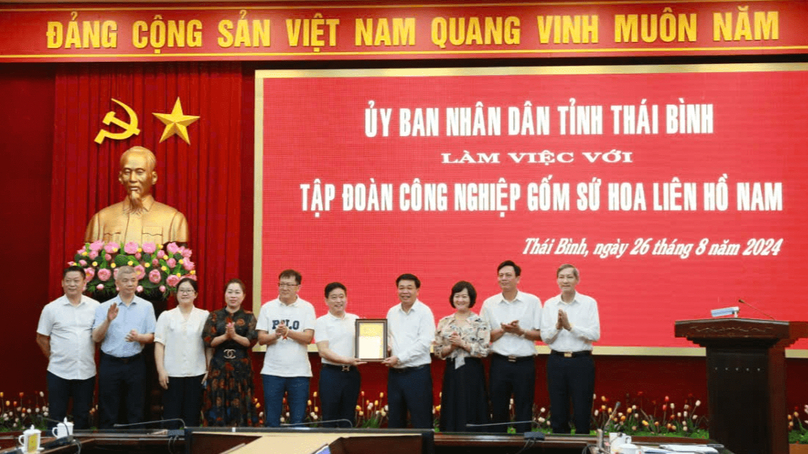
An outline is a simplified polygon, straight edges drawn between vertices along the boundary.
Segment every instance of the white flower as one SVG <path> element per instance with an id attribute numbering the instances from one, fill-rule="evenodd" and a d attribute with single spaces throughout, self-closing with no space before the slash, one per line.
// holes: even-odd
<path id="1" fill-rule="evenodd" d="M 288 412 L 286 412 L 285 415 L 287 418 L 290 417 L 290 413 Z"/>
<path id="2" fill-rule="evenodd" d="M 596 408 L 594 411 L 594 416 L 598 416 L 599 412 Z"/>
<path id="3" fill-rule="evenodd" d="M 672 411 L 675 407 L 675 404 L 672 402 L 671 401 L 670 406 L 670 407 Z"/>
<path id="4" fill-rule="evenodd" d="M 544 413 L 546 410 L 546 408 L 545 407 L 541 407 L 540 412 L 540 413 Z"/>
<path id="5" fill-rule="evenodd" d="M 280 422 L 283 423 L 285 422 L 285 419 L 282 415 L 280 418 Z"/>
<path id="6" fill-rule="evenodd" d="M 539 423 L 543 423 L 547 420 L 545 418 L 541 417 L 539 417 L 538 420 Z"/>
<path id="7" fill-rule="evenodd" d="M 700 406 L 701 403 L 700 400 L 698 400 L 695 402 L 695 406 L 697 407 Z"/>

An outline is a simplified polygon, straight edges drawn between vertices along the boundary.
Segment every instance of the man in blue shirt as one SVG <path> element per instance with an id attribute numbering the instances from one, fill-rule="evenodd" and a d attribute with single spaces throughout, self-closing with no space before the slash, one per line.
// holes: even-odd
<path id="1" fill-rule="evenodd" d="M 146 368 L 142 352 L 144 344 L 153 343 L 155 328 L 155 313 L 151 303 L 135 295 L 138 282 L 136 269 L 129 266 L 119 267 L 115 279 L 119 292 L 117 296 L 103 303 L 96 309 L 92 335 L 94 341 L 101 344 L 101 357 L 99 369 L 99 399 L 100 429 L 108 429 L 119 423 L 134 423 L 142 421 L 144 412 Z M 125 420 L 118 421 L 122 402 L 125 413 Z"/>

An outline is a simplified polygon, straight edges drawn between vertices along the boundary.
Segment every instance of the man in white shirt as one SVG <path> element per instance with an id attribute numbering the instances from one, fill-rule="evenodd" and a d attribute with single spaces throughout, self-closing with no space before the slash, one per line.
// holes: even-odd
<path id="1" fill-rule="evenodd" d="M 552 349 L 547 361 L 547 383 L 551 406 L 551 425 L 554 433 L 570 433 L 570 423 L 569 408 L 571 401 L 573 409 L 573 418 L 576 434 L 588 434 L 590 430 L 590 414 L 593 402 L 595 371 L 594 361 L 591 355 L 593 344 L 600 336 L 600 328 L 597 302 L 592 298 L 577 292 L 576 287 L 579 282 L 579 271 L 573 265 L 565 264 L 557 269 L 557 280 L 561 293 L 547 301 L 543 310 L 541 335 L 543 340 Z"/>
<path id="2" fill-rule="evenodd" d="M 430 350 L 435 328 L 434 316 L 430 308 L 417 299 L 421 283 L 414 274 L 402 274 L 396 281 L 400 303 L 392 307 L 387 313 L 388 329 L 388 348 L 391 355 L 381 363 L 389 368 L 388 377 L 388 427 L 393 428 L 406 428 L 408 410 L 413 428 L 432 428 L 432 407 L 433 399 Z"/>
<path id="3" fill-rule="evenodd" d="M 498 280 L 502 292 L 485 300 L 480 315 L 489 325 L 491 332 L 492 351 L 490 370 L 490 392 L 492 408 L 493 423 L 506 423 L 510 421 L 509 412 L 510 399 L 513 395 L 515 421 L 531 421 L 535 390 L 535 341 L 540 339 L 541 311 L 541 302 L 536 296 L 517 290 L 522 269 L 511 260 L 503 261 L 497 268 Z M 513 424 L 517 432 L 525 432 L 530 430 L 531 426 L 530 422 Z M 495 426 L 495 431 L 507 432 L 507 425 Z"/>
<path id="4" fill-rule="evenodd" d="M 323 423 L 323 427 L 353 427 L 355 423 L 355 409 L 360 391 L 361 377 L 357 366 L 364 364 L 355 357 L 355 330 L 357 315 L 346 313 L 347 299 L 347 288 L 337 281 L 325 285 L 325 302 L 329 309 L 327 314 L 317 319 L 315 325 L 315 339 L 322 365 L 319 380 L 319 392 L 323 421 L 338 421 L 340 422 Z"/>
<path id="5" fill-rule="evenodd" d="M 309 382 L 312 375 L 307 348 L 314 336 L 315 311 L 312 305 L 297 295 L 302 281 L 301 273 L 287 268 L 279 274 L 279 297 L 264 304 L 258 317 L 256 328 L 259 345 L 267 345 L 262 373 L 265 402 L 265 424 L 270 427 L 279 427 L 282 409 L 284 393 L 288 393 L 288 401 L 290 412 L 290 424 L 299 424 L 303 423 L 309 390 Z"/>
<path id="6" fill-rule="evenodd" d="M 49 419 L 61 421 L 66 417 L 69 399 L 73 397 L 73 411 L 74 429 L 89 429 L 89 412 L 92 405 L 96 371 L 94 359 L 95 345 L 92 339 L 92 327 L 98 302 L 82 294 L 86 277 L 84 269 L 78 266 L 70 266 L 63 271 L 62 287 L 64 291 L 64 295 L 46 305 L 43 309 L 38 323 L 36 341 L 48 361 L 47 375 Z M 48 428 L 56 427 L 54 422 L 48 422 Z"/>

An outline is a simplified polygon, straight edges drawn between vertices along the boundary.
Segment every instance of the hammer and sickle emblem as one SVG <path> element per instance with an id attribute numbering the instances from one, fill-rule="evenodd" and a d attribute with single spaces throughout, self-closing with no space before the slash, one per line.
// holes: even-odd
<path id="1" fill-rule="evenodd" d="M 123 108 L 129 116 L 130 122 L 128 123 L 116 117 L 114 111 L 108 111 L 102 121 L 106 125 L 114 124 L 123 129 L 123 131 L 118 133 L 113 133 L 106 130 L 100 130 L 94 140 L 97 144 L 102 144 L 105 138 L 117 140 L 123 140 L 140 133 L 138 126 L 138 117 L 134 110 L 125 104 L 113 98 L 111 100 Z"/>

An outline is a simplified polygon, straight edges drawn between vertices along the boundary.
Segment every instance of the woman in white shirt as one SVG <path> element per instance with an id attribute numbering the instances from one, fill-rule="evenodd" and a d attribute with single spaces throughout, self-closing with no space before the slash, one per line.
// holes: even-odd
<path id="1" fill-rule="evenodd" d="M 178 306 L 161 314 L 157 322 L 155 334 L 155 360 L 160 385 L 165 390 L 163 398 L 164 419 L 181 419 L 188 426 L 199 426 L 202 401 L 203 383 L 207 375 L 207 366 L 206 353 L 202 333 L 209 312 L 195 307 L 194 302 L 198 294 L 198 283 L 190 278 L 182 278 L 177 287 L 177 296 Z M 168 424 L 172 428 L 179 428 L 179 421 Z"/>

